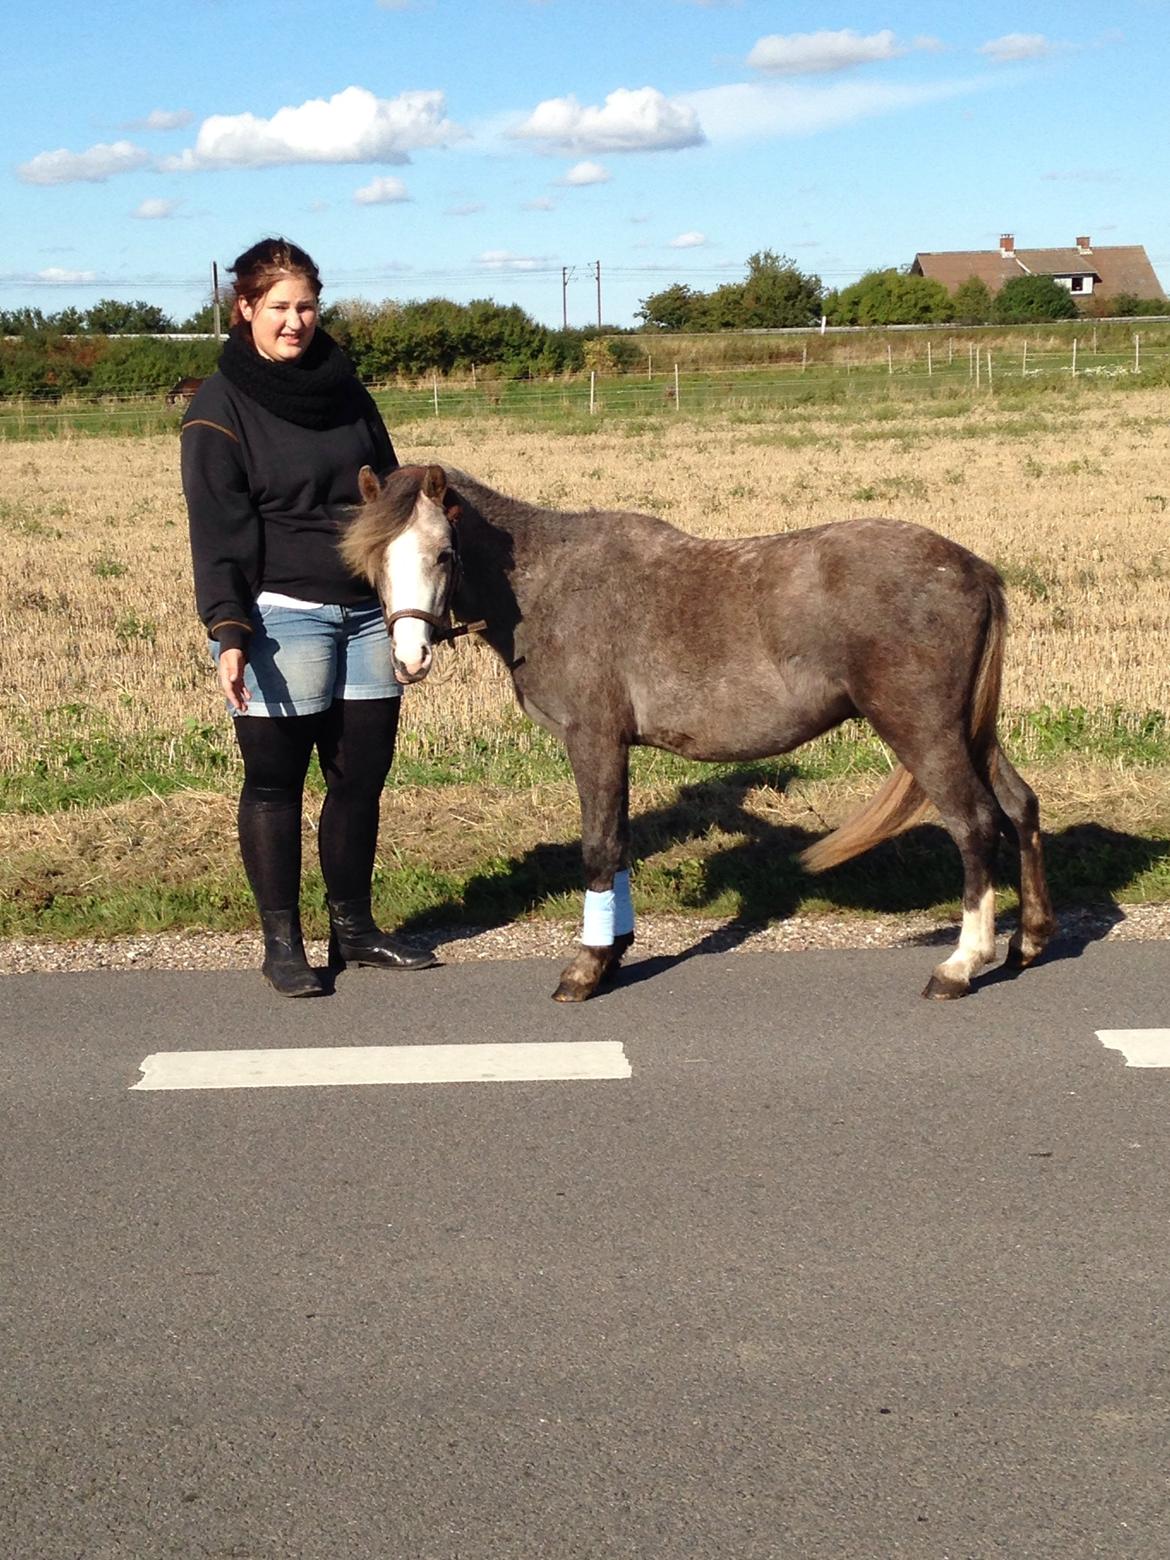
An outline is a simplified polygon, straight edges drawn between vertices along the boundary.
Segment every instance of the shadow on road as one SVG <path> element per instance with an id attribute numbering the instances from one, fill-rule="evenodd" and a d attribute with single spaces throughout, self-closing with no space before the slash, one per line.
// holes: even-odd
<path id="1" fill-rule="evenodd" d="M 663 870 L 676 875 L 689 909 L 724 916 L 729 901 L 739 904 L 731 918 L 678 955 L 651 957 L 622 970 L 611 984 L 621 986 L 647 979 L 691 957 L 733 949 L 770 923 L 793 916 L 815 880 L 818 897 L 831 909 L 890 914 L 925 912 L 960 901 L 961 873 L 958 852 L 941 824 L 922 825 L 812 880 L 796 857 L 824 831 L 774 824 L 745 806 L 745 797 L 760 785 L 758 772 L 720 775 L 683 787 L 670 804 L 636 816 L 631 823 L 634 861 L 672 852 Z M 1170 841 L 1130 834 L 1085 822 L 1045 836 L 1046 862 L 1061 929 L 1040 962 L 1077 957 L 1123 917 L 1116 896 L 1143 872 L 1170 855 Z M 462 898 L 439 905 L 401 925 L 404 934 L 420 936 L 430 927 L 458 922 L 493 928 L 525 917 L 552 897 L 580 894 L 583 889 L 579 842 L 541 844 L 508 861 L 506 869 L 470 878 Z M 679 858 L 679 847 L 702 840 L 711 828 L 734 838 L 725 846 L 692 858 Z M 953 944 L 955 927 L 941 926 L 906 939 L 908 943 L 926 946 Z M 1001 845 L 999 871 L 1002 885 L 1016 882 L 1017 857 Z M 1017 972 L 998 968 L 979 980 L 981 986 L 1012 978 Z M 1015 926 L 1014 911 L 1000 917 L 1001 932 Z M 770 782 L 781 787 L 796 777 L 790 769 Z"/>

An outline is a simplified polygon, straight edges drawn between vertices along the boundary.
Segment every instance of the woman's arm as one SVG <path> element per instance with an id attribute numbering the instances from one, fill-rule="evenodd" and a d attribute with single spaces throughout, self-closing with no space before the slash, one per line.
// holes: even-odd
<path id="1" fill-rule="evenodd" d="M 218 640 L 222 650 L 244 651 L 250 635 L 254 585 L 259 570 L 261 525 L 252 500 L 238 439 L 230 428 L 213 420 L 189 414 L 182 428 L 181 451 L 182 482 L 187 503 L 197 609 L 211 638 Z"/>

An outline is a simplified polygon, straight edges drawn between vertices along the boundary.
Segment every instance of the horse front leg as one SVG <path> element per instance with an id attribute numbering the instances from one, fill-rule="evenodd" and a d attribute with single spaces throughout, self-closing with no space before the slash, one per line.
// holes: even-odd
<path id="1" fill-rule="evenodd" d="M 582 850 L 586 884 L 585 907 L 581 946 L 562 972 L 552 999 L 561 1002 L 582 1002 L 592 995 L 605 977 L 616 969 L 634 940 L 634 920 L 629 885 L 628 745 L 602 733 L 572 730 L 565 739 L 581 802 Z"/>

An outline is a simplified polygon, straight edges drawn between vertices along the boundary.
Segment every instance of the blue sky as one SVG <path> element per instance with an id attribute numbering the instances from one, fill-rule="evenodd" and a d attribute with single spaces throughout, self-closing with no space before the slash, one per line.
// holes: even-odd
<path id="1" fill-rule="evenodd" d="M 6 36 L 1 75 L 6 163 L 0 178 L 0 307 L 84 307 L 101 297 L 146 298 L 181 319 L 206 300 L 212 259 L 223 269 L 256 238 L 279 231 L 309 249 L 321 268 L 328 298 L 496 297 L 550 324 L 596 322 L 598 262 L 605 322 L 632 325 L 640 300 L 677 279 L 703 291 L 742 274 L 748 254 L 769 247 L 840 287 L 873 267 L 907 264 L 918 250 L 993 248 L 1010 231 L 1020 248 L 1061 246 L 1086 233 L 1096 245 L 1144 243 L 1164 286 L 1170 286 L 1169 114 L 1165 84 L 1170 8 L 1164 0 L 1117 0 L 1108 7 L 1074 3 L 811 4 L 729 0 L 188 0 L 181 6 L 64 0 Z"/>

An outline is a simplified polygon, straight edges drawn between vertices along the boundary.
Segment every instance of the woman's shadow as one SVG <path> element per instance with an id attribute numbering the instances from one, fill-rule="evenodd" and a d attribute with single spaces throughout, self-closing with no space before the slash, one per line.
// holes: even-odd
<path id="1" fill-rule="evenodd" d="M 746 797 L 763 782 L 758 768 L 722 773 L 682 787 L 671 802 L 631 818 L 632 854 L 635 862 L 703 838 L 714 827 L 730 840 L 712 853 L 663 868 L 678 873 L 680 897 L 689 909 L 723 917 L 730 901 L 738 906 L 732 915 L 681 953 L 643 958 L 621 968 L 611 986 L 636 984 L 697 955 L 731 950 L 773 922 L 791 917 L 807 896 L 811 879 L 796 858 L 825 831 L 772 822 L 745 806 Z M 1092 822 L 1073 825 L 1044 838 L 1046 865 L 1061 928 L 1038 963 L 1076 957 L 1124 917 L 1116 897 L 1137 876 L 1170 854 L 1170 841 L 1126 833 Z M 817 896 L 835 909 L 892 914 L 923 912 L 961 897 L 961 869 L 957 849 L 941 825 L 926 823 L 816 878 Z M 492 929 L 525 918 L 550 899 L 583 892 L 580 842 L 539 844 L 508 860 L 504 869 L 471 876 L 461 894 L 410 918 L 400 930 L 419 939 L 436 927 L 460 924 Z M 1017 882 L 1017 854 L 1004 843 L 999 853 L 998 882 Z M 944 925 L 908 939 L 922 946 L 954 943 L 955 927 Z M 781 791 L 799 777 L 796 769 L 769 770 L 766 783 Z M 1017 972 L 1001 966 L 978 980 L 981 987 L 1011 977 Z M 1001 931 L 1014 925 L 1014 912 L 1001 917 Z"/>

